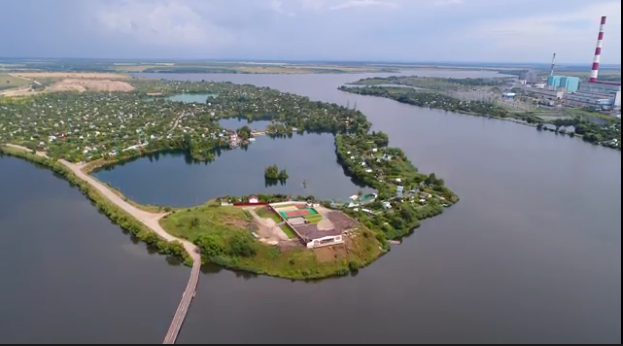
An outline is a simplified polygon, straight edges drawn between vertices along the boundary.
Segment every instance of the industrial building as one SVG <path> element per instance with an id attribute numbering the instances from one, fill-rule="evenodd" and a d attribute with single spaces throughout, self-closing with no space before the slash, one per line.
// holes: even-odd
<path id="1" fill-rule="evenodd" d="M 605 36 L 605 26 L 607 22 L 607 18 L 605 15 L 601 20 L 595 55 L 592 67 L 591 76 L 588 83 L 581 83 L 577 91 L 565 94 L 563 101 L 566 105 L 578 107 L 587 107 L 604 110 L 621 109 L 621 84 L 602 82 L 598 80 L 603 44 L 603 40 Z M 556 78 L 552 78 L 551 84 L 555 86 L 557 82 Z M 562 80 L 559 81 L 562 85 Z"/>
<path id="2" fill-rule="evenodd" d="M 587 83 L 581 83 L 580 87 L 577 92 L 564 94 L 564 103 L 567 105 L 584 108 L 587 107 L 605 110 L 617 109 L 621 109 L 621 85 L 597 82 L 598 83 Z"/>
<path id="3" fill-rule="evenodd" d="M 580 84 L 580 77 L 556 76 L 549 76 L 547 84 L 549 90 L 553 90 L 556 91 L 560 90 L 571 93 L 578 91 Z"/>

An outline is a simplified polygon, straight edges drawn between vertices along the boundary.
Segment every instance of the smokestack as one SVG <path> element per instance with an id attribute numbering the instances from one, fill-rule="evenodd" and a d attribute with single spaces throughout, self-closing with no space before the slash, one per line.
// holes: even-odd
<path id="1" fill-rule="evenodd" d="M 555 72 L 556 62 L 557 53 L 554 53 L 553 56 L 552 63 L 551 67 L 550 76 L 554 76 Z"/>
<path id="2" fill-rule="evenodd" d="M 607 22 L 607 17 L 603 16 L 601 19 L 601 23 L 600 28 L 596 50 L 590 79 L 589 80 L 590 83 L 594 83 L 598 82 L 599 70 L 600 66 L 601 56 L 603 45 L 603 41 L 605 33 L 605 26 Z"/>

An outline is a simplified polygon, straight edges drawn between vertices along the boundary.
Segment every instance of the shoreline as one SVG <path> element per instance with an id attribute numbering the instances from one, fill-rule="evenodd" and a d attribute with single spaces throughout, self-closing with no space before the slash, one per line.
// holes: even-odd
<path id="1" fill-rule="evenodd" d="M 266 276 L 288 280 L 310 282 L 346 276 L 351 273 L 347 263 L 344 269 L 336 265 L 334 269 L 324 270 L 316 274 L 305 276 L 298 276 L 293 273 L 277 272 L 271 269 L 239 263 L 233 263 L 223 258 L 206 258 L 205 263 L 198 246 L 187 240 L 176 237 L 167 232 L 159 222 L 176 212 L 174 208 L 172 212 L 156 213 L 142 209 L 140 205 L 135 206 L 133 202 L 125 201 L 121 193 L 90 176 L 82 170 L 83 166 L 76 165 L 63 160 L 54 161 L 41 152 L 33 154 L 30 149 L 17 145 L 8 144 L 0 146 L 0 153 L 38 165 L 59 174 L 73 186 L 77 186 L 84 195 L 89 199 L 113 222 L 150 246 L 150 236 L 138 233 L 146 231 L 163 240 L 172 239 L 172 243 L 177 243 L 182 246 L 185 255 L 183 259 L 185 265 L 192 268 L 189 288 L 193 282 L 195 286 L 203 264 L 213 264 L 228 270 Z M 370 265 L 387 253 L 387 251 L 381 251 L 378 255 L 366 259 L 358 264 L 357 270 L 362 269 Z M 107 205 L 102 205 L 108 200 L 125 215 L 120 217 L 116 217 L 110 213 Z M 144 227 L 138 231 L 135 225 L 126 225 L 118 221 L 121 219 L 127 222 L 129 217 Z M 201 206 L 176 210 L 194 210 L 202 207 Z M 134 213 L 128 213 L 125 209 L 127 208 Z M 121 207 L 115 203 L 123 204 L 125 208 Z M 178 309 L 184 310 L 181 305 Z"/>
<path id="2" fill-rule="evenodd" d="M 510 122 L 534 128 L 538 128 L 539 125 L 552 124 L 551 122 L 544 120 L 540 120 L 543 122 L 535 123 L 530 123 L 519 118 L 513 115 L 506 117 L 502 117 L 457 110 L 450 110 L 438 107 L 425 107 L 406 102 L 401 101 L 393 97 L 389 97 L 380 95 L 371 95 L 363 94 L 348 90 L 337 88 L 341 91 L 352 94 L 363 96 L 374 97 L 391 100 L 403 104 L 415 107 L 457 113 L 457 114 L 471 116 L 481 118 L 498 120 Z M 573 136 L 569 136 L 569 133 L 562 133 L 558 131 L 545 128 L 541 131 L 552 132 L 558 135 L 579 139 L 586 143 L 602 147 L 620 151 L 621 149 L 610 146 L 605 144 L 595 143 L 585 140 L 582 134 L 573 133 Z M 363 88 L 370 87 L 368 86 L 360 86 Z M 356 86 L 358 84 L 349 83 Z"/>
<path id="3" fill-rule="evenodd" d="M 77 186 L 86 197 L 95 203 L 99 210 L 103 212 L 109 219 L 134 235 L 147 244 L 155 246 L 161 250 L 163 246 L 145 233 L 156 235 L 158 241 L 172 244 L 179 243 L 183 248 L 185 256 L 178 253 L 172 255 L 180 258 L 188 267 L 200 256 L 195 252 L 199 249 L 189 242 L 174 237 L 161 228 L 158 221 L 168 213 L 155 213 L 139 209 L 127 202 L 110 188 L 92 178 L 81 170 L 81 167 L 63 160 L 54 161 L 41 152 L 34 154 L 27 148 L 11 144 L 0 146 L 0 152 L 6 155 L 27 161 L 47 168 L 61 175 L 73 186 Z"/>
<path id="4" fill-rule="evenodd" d="M 160 222 L 177 211 L 199 209 L 201 205 L 189 208 L 178 209 L 174 208 L 157 206 L 143 206 L 128 199 L 119 191 L 98 180 L 89 174 L 88 164 L 79 165 L 62 160 L 55 161 L 41 151 L 34 155 L 30 149 L 17 145 L 7 144 L 0 146 L 0 153 L 42 166 L 59 174 L 73 186 L 77 186 L 86 197 L 95 203 L 96 207 L 100 210 L 112 221 L 119 226 L 150 246 L 153 246 L 153 237 L 148 234 L 155 235 L 159 240 L 171 243 L 177 243 L 181 245 L 185 255 L 180 258 L 186 266 L 195 268 L 199 263 L 199 268 L 204 264 L 215 264 L 227 270 L 242 272 L 296 281 L 318 281 L 338 277 L 343 277 L 349 274 L 348 263 L 344 269 L 336 266 L 333 271 L 323 271 L 313 275 L 305 276 L 299 276 L 292 273 L 277 272 L 270 269 L 213 258 L 203 258 L 199 251 L 199 247 L 187 240 L 176 237 L 167 232 Z M 396 238 L 387 240 L 400 240 L 414 233 L 416 229 L 420 227 L 420 221 L 439 215 L 437 213 L 411 224 L 408 231 Z M 378 255 L 368 258 L 358 264 L 357 270 L 365 268 L 388 253 L 390 251 L 381 251 Z M 110 204 L 120 210 L 110 212 Z M 115 165 L 114 161 L 108 161 L 106 165 Z M 118 212 L 123 216 L 115 216 Z M 135 221 L 127 225 L 127 221 Z"/>

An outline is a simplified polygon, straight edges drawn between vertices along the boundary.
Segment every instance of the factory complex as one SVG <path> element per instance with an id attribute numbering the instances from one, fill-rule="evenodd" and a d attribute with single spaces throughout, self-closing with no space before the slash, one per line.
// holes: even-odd
<path id="1" fill-rule="evenodd" d="M 556 53 L 552 61 L 552 67 L 546 83 L 541 82 L 535 71 L 523 71 L 519 76 L 519 81 L 524 87 L 525 92 L 535 97 L 547 100 L 552 106 L 556 103 L 571 107 L 588 108 L 606 111 L 621 109 L 621 84 L 605 82 L 599 80 L 599 74 L 607 17 L 603 16 L 601 20 L 599 33 L 590 78 L 587 82 L 581 81 L 580 77 L 557 75 L 555 74 L 556 64 Z"/>

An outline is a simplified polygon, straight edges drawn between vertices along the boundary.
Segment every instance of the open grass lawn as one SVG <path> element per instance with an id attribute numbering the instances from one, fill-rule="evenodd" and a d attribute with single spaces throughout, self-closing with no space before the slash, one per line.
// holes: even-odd
<path id="1" fill-rule="evenodd" d="M 365 267 L 381 255 L 380 244 L 375 238 L 372 232 L 368 231 L 368 238 L 359 233 L 354 239 L 347 239 L 347 250 L 339 252 L 334 258 L 319 258 L 316 251 L 307 249 L 303 247 L 283 250 L 277 247 L 258 244 L 256 256 L 251 257 L 225 257 L 217 259 L 217 263 L 228 267 L 246 270 L 252 272 L 291 279 L 314 279 L 332 276 L 346 275 L 351 270 Z"/>
<path id="2" fill-rule="evenodd" d="M 276 224 L 282 223 L 282 219 L 268 207 L 264 207 L 256 210 L 257 215 L 261 217 L 262 218 L 268 219 L 272 219 Z"/>
<path id="3" fill-rule="evenodd" d="M 233 207 L 211 206 L 207 205 L 191 209 L 178 210 L 161 221 L 161 224 L 166 231 L 174 236 L 186 239 L 190 241 L 195 241 L 199 235 L 212 233 L 219 234 L 238 231 L 246 231 L 250 233 L 250 225 L 253 220 L 252 216 L 246 211 Z"/>
<path id="4" fill-rule="evenodd" d="M 317 279 L 331 276 L 346 275 L 351 271 L 368 265 L 381 255 L 380 243 L 371 231 L 363 231 L 347 241 L 346 252 L 339 256 L 318 258 L 316 252 L 303 247 L 287 248 L 283 249 L 278 246 L 268 245 L 258 241 L 251 236 L 250 226 L 254 218 L 245 210 L 232 207 L 206 205 L 197 208 L 178 210 L 161 221 L 161 225 L 171 234 L 192 241 L 198 241 L 205 262 L 209 262 L 229 268 L 278 277 L 303 280 L 308 279 Z M 285 225 L 281 228 L 292 238 L 296 234 Z"/>
<path id="5" fill-rule="evenodd" d="M 293 239 L 297 237 L 296 234 L 288 225 L 284 224 L 281 227 L 281 228 L 288 237 L 288 238 Z"/>
<path id="6" fill-rule="evenodd" d="M 0 73 L 0 90 L 3 90 L 28 86 L 31 84 L 28 80 L 12 76 L 8 74 L 4 74 Z"/>

